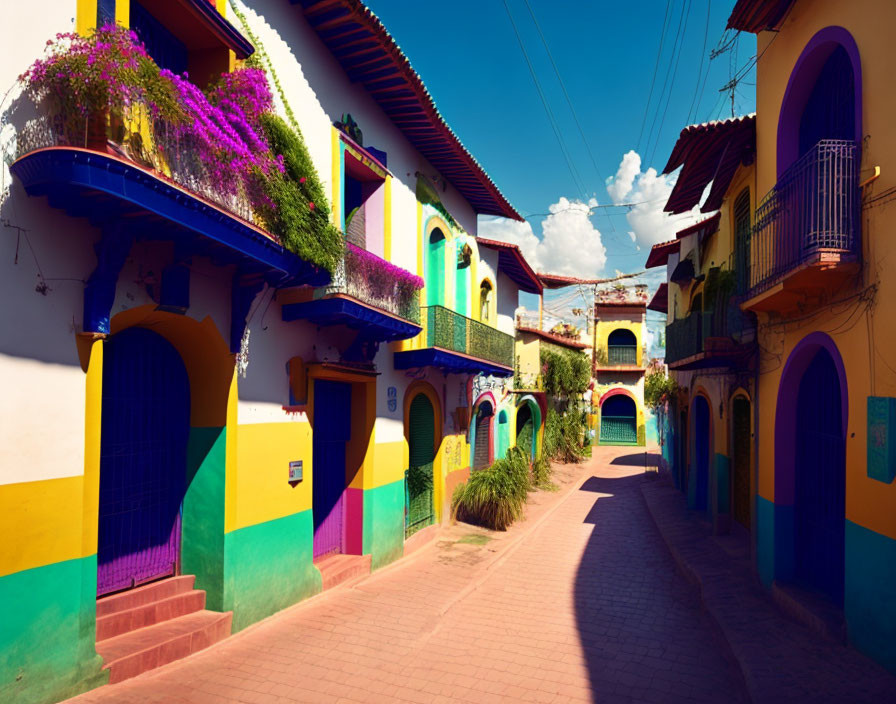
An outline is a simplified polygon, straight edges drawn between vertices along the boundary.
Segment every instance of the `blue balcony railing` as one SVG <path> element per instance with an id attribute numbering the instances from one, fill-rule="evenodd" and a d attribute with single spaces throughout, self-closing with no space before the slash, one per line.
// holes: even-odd
<path id="1" fill-rule="evenodd" d="M 790 272 L 805 263 L 817 259 L 821 253 L 860 254 L 859 217 L 859 154 L 856 142 L 844 140 L 822 140 L 788 169 L 758 207 L 751 238 L 748 273 L 749 277 L 749 296 L 757 295 L 778 282 Z"/>

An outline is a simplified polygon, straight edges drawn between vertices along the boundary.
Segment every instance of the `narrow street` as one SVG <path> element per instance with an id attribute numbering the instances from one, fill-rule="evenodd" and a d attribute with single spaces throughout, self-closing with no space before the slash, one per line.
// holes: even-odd
<path id="1" fill-rule="evenodd" d="M 79 702 L 451 702 L 517 701 L 684 702 L 744 701 L 744 686 L 737 670 L 726 660 L 691 588 L 681 579 L 644 505 L 638 484 L 645 481 L 643 452 L 632 448 L 597 448 L 589 464 L 559 470 L 566 483 L 559 493 L 536 493 L 525 520 L 500 536 L 459 524 L 443 530 L 433 543 L 393 567 L 289 609 L 195 656 L 118 685 L 104 687 L 72 700 Z"/>

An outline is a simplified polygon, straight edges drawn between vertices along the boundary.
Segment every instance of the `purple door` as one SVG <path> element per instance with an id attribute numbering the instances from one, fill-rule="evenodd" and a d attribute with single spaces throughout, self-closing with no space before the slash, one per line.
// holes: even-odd
<path id="1" fill-rule="evenodd" d="M 314 535 L 313 556 L 344 552 L 345 535 L 346 445 L 350 437 L 351 399 L 351 388 L 349 384 L 316 379 L 314 392 L 313 465 L 312 470 Z"/>
<path id="2" fill-rule="evenodd" d="M 115 335 L 105 343 L 104 354 L 99 502 L 97 595 L 101 595 L 175 573 L 179 551 L 180 533 L 180 509 L 184 491 L 190 416 L 189 382 L 185 368 L 177 351 L 161 336 L 142 328 L 131 328 Z"/>

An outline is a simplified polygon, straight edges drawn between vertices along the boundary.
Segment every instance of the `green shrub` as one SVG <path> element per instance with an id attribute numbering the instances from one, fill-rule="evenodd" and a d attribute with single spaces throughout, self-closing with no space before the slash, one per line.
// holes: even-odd
<path id="1" fill-rule="evenodd" d="M 587 435 L 584 414 L 576 410 L 570 410 L 563 414 L 549 409 L 546 419 L 543 446 L 543 457 L 548 460 L 554 459 L 566 463 L 574 463 L 579 462 L 590 454 L 590 438 L 586 441 Z"/>
<path id="2" fill-rule="evenodd" d="M 645 378 L 644 396 L 645 404 L 649 408 L 654 409 L 662 405 L 668 400 L 674 398 L 678 390 L 678 386 L 675 379 L 666 375 L 663 371 L 656 371 L 647 374 Z"/>
<path id="3" fill-rule="evenodd" d="M 333 272 L 343 257 L 344 241 L 342 233 L 330 223 L 330 211 L 328 201 L 302 137 L 276 114 L 265 113 L 260 118 L 265 137 L 274 153 L 283 156 L 284 174 L 272 173 L 264 181 L 264 190 L 272 205 L 262 215 L 270 230 L 278 234 L 284 247 L 306 260 Z"/>
<path id="4" fill-rule="evenodd" d="M 515 447 L 508 450 L 506 457 L 498 460 L 487 468 L 473 472 L 467 482 L 457 487 L 452 498 L 452 515 L 457 519 L 476 524 L 495 530 L 504 530 L 521 516 L 530 486 L 529 475 L 529 464 L 526 454 L 519 448 Z"/>
<path id="5" fill-rule="evenodd" d="M 560 488 L 551 481 L 552 471 L 550 461 L 541 456 L 533 463 L 532 470 L 532 484 L 536 487 L 545 490 L 554 491 Z"/>

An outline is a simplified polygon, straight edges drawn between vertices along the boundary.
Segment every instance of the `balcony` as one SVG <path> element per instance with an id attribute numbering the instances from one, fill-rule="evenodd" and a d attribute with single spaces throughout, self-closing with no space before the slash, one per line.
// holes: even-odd
<path id="1" fill-rule="evenodd" d="M 759 205 L 751 235 L 747 273 L 748 291 L 743 306 L 745 310 L 786 312 L 810 305 L 819 305 L 858 271 L 861 249 L 859 211 L 860 203 L 858 146 L 853 142 L 842 140 L 823 140 L 786 171 L 774 188 Z"/>
<path id="2" fill-rule="evenodd" d="M 609 345 L 608 350 L 607 361 L 610 366 L 636 366 L 638 363 L 637 346 L 619 346 Z"/>
<path id="3" fill-rule="evenodd" d="M 736 298 L 727 299 L 712 311 L 695 312 L 668 325 L 666 329 L 666 363 L 674 370 L 687 370 L 720 367 L 741 367 L 748 366 L 755 348 L 755 327 L 754 316 L 741 310 Z"/>
<path id="4" fill-rule="evenodd" d="M 448 373 L 461 373 L 470 374 L 481 373 L 499 376 L 512 376 L 514 361 L 514 337 L 487 325 L 471 319 L 442 306 L 429 306 L 421 309 L 421 322 L 423 329 L 421 348 L 402 351 L 395 354 L 395 369 L 408 369 L 432 366 L 441 368 Z"/>
<path id="5" fill-rule="evenodd" d="M 420 319 L 419 292 L 423 280 L 379 257 L 350 243 L 346 243 L 345 256 L 335 271 L 329 285 L 311 290 L 302 290 L 281 297 L 283 320 L 307 319 L 320 326 L 343 325 L 363 331 L 366 338 L 382 342 L 412 338 L 421 332 Z"/>

